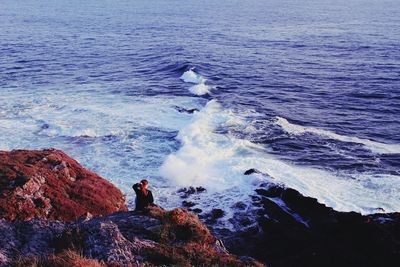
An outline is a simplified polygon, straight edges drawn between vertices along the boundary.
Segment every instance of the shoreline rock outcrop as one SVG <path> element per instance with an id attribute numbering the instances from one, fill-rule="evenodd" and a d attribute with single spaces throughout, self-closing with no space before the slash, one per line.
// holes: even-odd
<path id="1" fill-rule="evenodd" d="M 252 259 L 241 259 L 227 252 L 221 241 L 214 237 L 203 223 L 196 216 L 183 209 L 175 209 L 169 212 L 156 207 L 147 214 L 133 211 L 116 212 L 110 215 L 93 217 L 88 213 L 75 222 L 50 221 L 44 218 L 38 218 L 28 221 L 12 221 L 0 220 L 0 266 L 25 266 L 40 262 L 40 266 L 84 266 L 77 263 L 95 259 L 92 266 L 234 266 L 265 266 Z M 64 261 L 64 265 L 54 265 L 54 262 Z M 70 257 L 69 261 L 65 261 L 66 255 Z"/>
<path id="2" fill-rule="evenodd" d="M 106 215 L 114 212 L 127 210 L 125 203 L 125 198 L 121 191 L 112 184 L 94 173 L 82 167 L 78 162 L 59 150 L 51 149 L 44 150 L 26 150 L 0 151 L 0 217 L 9 220 L 29 220 L 36 217 L 67 221 L 75 220 L 84 213 L 89 212 L 94 215 Z"/>
<path id="3" fill-rule="evenodd" d="M 290 266 L 303 267 L 324 266 L 359 267 L 378 266 L 393 267 L 398 266 L 400 258 L 400 213 L 362 215 L 355 212 L 339 212 L 320 203 L 314 198 L 304 196 L 296 190 L 272 183 L 262 183 L 253 196 L 251 205 L 254 215 L 250 221 L 247 210 L 246 215 L 239 210 L 231 221 L 237 225 L 238 232 L 231 232 L 224 229 L 214 231 L 217 236 L 223 236 L 228 249 L 234 253 L 251 256 L 273 267 L 285 267 Z"/>
<path id="4" fill-rule="evenodd" d="M 127 210 L 124 197 L 120 190 L 110 183 L 96 174 L 85 169 L 76 161 L 59 150 L 29 150 L 0 151 L 0 266 L 159 266 L 265 266 L 249 257 L 241 259 L 226 250 L 222 242 L 215 237 L 196 215 L 180 208 L 169 211 L 156 207 L 151 208 L 148 213 L 144 213 Z"/>

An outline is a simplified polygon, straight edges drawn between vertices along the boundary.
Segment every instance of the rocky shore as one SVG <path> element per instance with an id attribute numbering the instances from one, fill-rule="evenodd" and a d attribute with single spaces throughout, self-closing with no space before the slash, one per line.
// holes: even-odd
<path id="1" fill-rule="evenodd" d="M 380 213 L 364 216 L 355 212 L 339 212 L 320 203 L 314 198 L 304 196 L 295 190 L 276 183 L 265 182 L 260 184 L 246 203 L 242 202 L 234 203 L 230 208 L 234 210 L 233 218 L 226 218 L 223 210 L 215 209 L 210 212 L 206 213 L 197 207 L 196 198 L 206 190 L 201 187 L 188 187 L 180 190 L 183 206 L 196 213 L 201 218 L 217 237 L 221 238 L 228 250 L 236 254 L 250 256 L 272 267 L 318 267 L 323 266 L 360 267 L 377 266 L 394 267 L 400 265 L 400 213 Z M 254 169 L 244 171 L 245 175 L 266 175 Z M 228 229 L 218 222 L 228 219 L 234 229 Z M 274 180 L 267 176 L 268 180 Z"/>
<path id="2" fill-rule="evenodd" d="M 319 203 L 316 199 L 303 196 L 296 190 L 275 184 L 263 183 L 256 191 L 251 201 L 255 216 L 253 221 L 249 221 L 247 216 L 239 210 L 233 221 L 239 230 L 234 232 L 224 231 L 219 232 L 224 236 L 225 245 L 233 252 L 252 256 L 274 267 L 301 266 L 340 266 L 359 267 L 374 266 L 398 266 L 400 262 L 400 213 L 376 214 L 364 216 L 355 212 L 338 212 Z"/>
<path id="3" fill-rule="evenodd" d="M 199 221 L 198 217 L 184 209 L 175 209 L 169 212 L 155 207 L 145 214 L 127 210 L 123 194 L 113 185 L 97 175 L 85 169 L 77 162 L 61 151 L 51 149 L 40 151 L 29 151 L 19 150 L 8 152 L 0 152 L 0 266 L 212 266 L 264 266 L 251 258 L 240 258 L 228 252 L 221 241 L 215 237 L 203 223 Z"/>
<path id="4" fill-rule="evenodd" d="M 19 150 L 0 153 L 0 266 L 261 266 L 265 265 L 274 267 L 301 266 L 398 266 L 400 259 L 400 213 L 382 213 L 365 216 L 354 212 L 339 212 L 319 203 L 316 199 L 304 196 L 296 190 L 272 183 L 261 183 L 249 199 L 248 203 L 238 202 L 231 207 L 235 212 L 233 217 L 228 219 L 234 230 L 221 227 L 220 220 L 226 219 L 225 211 L 216 209 L 206 213 L 197 207 L 198 197 L 206 192 L 206 188 L 200 187 L 181 188 L 178 192 L 182 199 L 182 207 L 169 211 L 154 207 L 146 214 L 127 210 L 122 192 L 104 179 L 80 166 L 77 162 L 59 150 L 49 149 L 40 151 Z M 259 175 L 258 170 L 246 170 L 245 175 Z"/>

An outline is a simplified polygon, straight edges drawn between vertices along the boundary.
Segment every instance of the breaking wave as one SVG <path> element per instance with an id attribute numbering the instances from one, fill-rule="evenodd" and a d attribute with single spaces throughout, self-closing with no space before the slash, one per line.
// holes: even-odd
<path id="1" fill-rule="evenodd" d="M 382 143 L 374 141 L 368 139 L 364 139 L 356 137 L 341 135 L 335 133 L 327 130 L 310 127 L 303 126 L 290 123 L 287 119 L 281 117 L 277 117 L 276 124 L 280 126 L 284 130 L 289 133 L 295 135 L 301 135 L 307 133 L 323 136 L 343 142 L 347 142 L 358 143 L 364 145 L 365 147 L 373 152 L 381 154 L 395 154 L 400 153 L 400 145 L 396 144 L 390 144 Z"/>
<path id="2" fill-rule="evenodd" d="M 383 175 L 336 172 L 308 167 L 292 165 L 268 153 L 265 147 L 230 135 L 217 133 L 219 129 L 232 127 L 245 129 L 249 123 L 234 114 L 231 110 L 222 108 L 216 100 L 211 100 L 200 112 L 196 112 L 189 123 L 179 131 L 177 138 L 181 144 L 179 150 L 169 155 L 160 168 L 160 174 L 177 186 L 204 186 L 216 194 L 224 195 L 231 202 L 214 201 L 214 205 L 222 208 L 235 202 L 245 200 L 248 196 L 261 181 L 268 181 L 282 184 L 295 189 L 307 196 L 315 197 L 320 202 L 340 211 L 356 211 L 365 214 L 373 213 L 381 209 L 390 212 L 400 210 L 400 204 L 397 197 L 400 193 L 400 180 L 398 176 L 392 175 Z M 254 168 L 264 173 L 248 176 L 244 175 L 244 171 Z M 204 204 L 211 205 L 211 196 L 209 200 L 204 200 Z"/>

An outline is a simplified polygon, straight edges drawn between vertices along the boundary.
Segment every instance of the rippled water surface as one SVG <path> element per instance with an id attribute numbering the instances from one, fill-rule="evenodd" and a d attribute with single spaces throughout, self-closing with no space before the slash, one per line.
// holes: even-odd
<path id="1" fill-rule="evenodd" d="M 57 147 L 64 150 L 87 167 L 112 181 L 131 197 L 131 184 L 141 177 L 149 177 L 159 202 L 166 206 L 175 206 L 179 199 L 174 190 L 179 186 L 202 185 L 209 190 L 200 200 L 203 209 L 229 206 L 240 200 L 246 201 L 259 182 L 267 180 L 282 183 L 339 210 L 352 210 L 369 213 L 379 210 L 400 211 L 400 7 L 397 0 L 303 1 L 254 0 L 248 1 L 163 1 L 11 1 L 0 1 L 0 149 Z M 257 168 L 262 174 L 243 176 L 244 170 Z M 184 111 L 195 109 L 194 113 Z"/>

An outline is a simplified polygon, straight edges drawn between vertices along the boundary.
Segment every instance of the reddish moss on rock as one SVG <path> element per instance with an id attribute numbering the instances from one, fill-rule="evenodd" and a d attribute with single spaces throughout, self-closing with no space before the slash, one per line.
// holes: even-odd
<path id="1" fill-rule="evenodd" d="M 89 212 L 94 215 L 106 215 L 114 212 L 127 210 L 122 192 L 111 183 L 92 172 L 82 167 L 78 162 L 59 150 L 51 149 L 44 150 L 26 150 L 0 151 L 0 217 L 9 220 L 29 220 L 35 217 L 41 217 L 60 220 L 71 221 L 75 220 L 84 213 Z"/>

